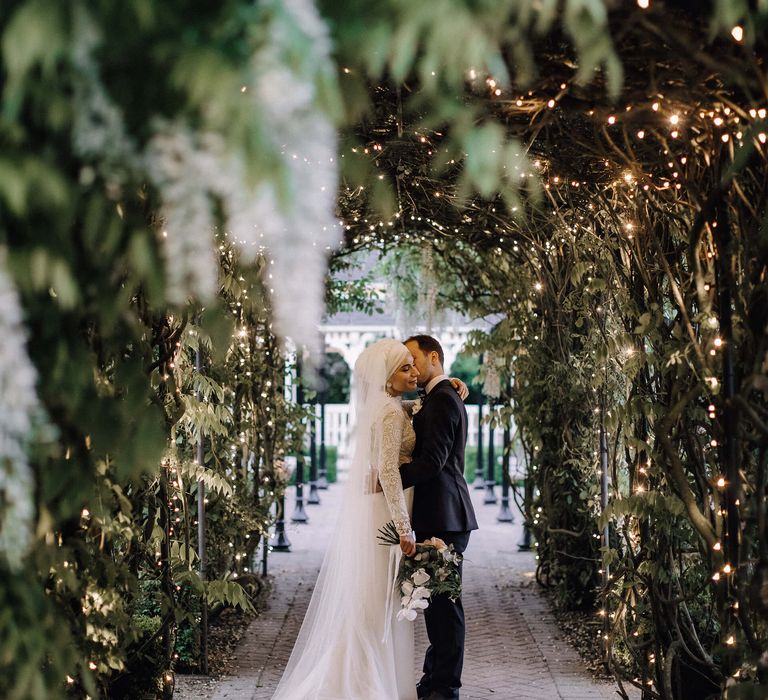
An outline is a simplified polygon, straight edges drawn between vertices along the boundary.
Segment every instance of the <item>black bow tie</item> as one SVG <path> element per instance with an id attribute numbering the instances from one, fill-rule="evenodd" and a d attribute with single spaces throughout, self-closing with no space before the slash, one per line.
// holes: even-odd
<path id="1" fill-rule="evenodd" d="M 426 397 L 427 393 L 426 388 L 420 387 L 419 387 L 417 391 L 419 399 L 423 399 L 422 400 Z"/>

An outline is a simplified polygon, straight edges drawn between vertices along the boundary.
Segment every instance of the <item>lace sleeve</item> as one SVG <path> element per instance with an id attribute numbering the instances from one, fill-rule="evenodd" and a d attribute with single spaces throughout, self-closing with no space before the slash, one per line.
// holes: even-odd
<path id="1" fill-rule="evenodd" d="M 382 432 L 378 458 L 379 480 L 387 502 L 394 523 L 399 534 L 404 535 L 410 534 L 412 530 L 401 480 L 399 468 L 399 457 L 403 434 L 405 417 L 399 407 L 397 410 L 387 411 L 383 418 Z"/>

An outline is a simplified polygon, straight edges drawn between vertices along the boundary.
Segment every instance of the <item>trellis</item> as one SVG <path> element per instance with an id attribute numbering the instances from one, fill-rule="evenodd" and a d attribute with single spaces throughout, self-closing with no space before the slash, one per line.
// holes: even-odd
<path id="1" fill-rule="evenodd" d="M 488 74 L 467 75 L 465 100 L 485 100 L 474 116 L 483 148 L 505 156 L 506 179 L 522 182 L 528 198 L 484 199 L 468 192 L 461 177 L 478 153 L 460 153 L 439 124 L 403 110 L 402 89 L 375 88 L 376 118 L 366 123 L 345 158 L 367 158 L 373 165 L 372 186 L 348 183 L 341 202 L 348 250 L 428 247 L 442 258 L 442 303 L 479 314 L 503 313 L 507 318 L 490 337 L 474 344 L 505 356 L 517 385 L 513 394 L 539 496 L 527 500 L 528 514 L 539 543 L 541 579 L 559 588 L 567 602 L 590 606 L 598 576 L 607 663 L 650 697 L 683 697 L 690 674 L 702 673 L 709 691 L 743 681 L 746 698 L 763 672 L 759 655 L 767 648 L 760 598 L 768 560 L 763 556 L 766 453 L 765 354 L 768 342 L 764 311 L 766 276 L 766 136 L 765 53 L 742 46 L 743 34 L 705 44 L 706 22 L 697 12 L 667 7 L 650 14 L 628 9 L 611 17 L 625 71 L 624 87 L 616 100 L 604 98 L 599 77 L 586 88 L 575 81 L 574 56 L 557 35 L 536 46 L 539 78 L 527 89 L 504 85 Z M 552 358 L 588 360 L 584 376 L 572 376 L 596 392 L 558 407 L 542 385 L 538 399 L 553 415 L 538 414 L 520 380 L 537 372 L 521 369 L 520 353 L 547 361 L 545 335 L 553 344 Z M 555 506 L 550 481 L 568 461 L 580 465 L 572 475 L 579 487 L 565 490 L 574 507 Z M 653 531 L 662 522 L 676 523 L 689 533 L 669 542 L 672 559 L 652 545 Z M 393 205 L 388 213 L 371 191 L 376 180 L 390 183 Z M 717 610 L 714 624 L 687 607 Z M 649 400 L 670 402 L 659 411 L 642 404 Z M 666 582 L 647 567 L 669 572 Z M 532 422 L 538 417 L 550 444 Z M 490 155 L 481 163 L 495 168 Z"/>

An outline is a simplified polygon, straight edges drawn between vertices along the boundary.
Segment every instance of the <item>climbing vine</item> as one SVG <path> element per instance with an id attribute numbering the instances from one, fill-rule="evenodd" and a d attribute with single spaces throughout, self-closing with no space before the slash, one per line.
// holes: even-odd
<path id="1" fill-rule="evenodd" d="M 541 76 L 532 92 L 487 78 L 488 112 L 505 119 L 505 132 L 527 145 L 528 161 L 513 164 L 514 177 L 532 184 L 527 204 L 467 195 L 456 172 L 434 168 L 434 155 L 443 151 L 443 132 L 414 125 L 414 145 L 407 151 L 385 116 L 395 110 L 397 94 L 382 94 L 381 121 L 367 130 L 370 157 L 397 189 L 399 209 L 388 217 L 374 213 L 362 192 L 347 207 L 348 247 L 433 249 L 442 305 L 494 320 L 493 332 L 473 338 L 472 348 L 502 358 L 512 385 L 512 410 L 528 459 L 526 515 L 536 537 L 539 581 L 553 589 L 562 606 L 592 609 L 601 623 L 606 662 L 621 683 L 637 685 L 646 697 L 762 697 L 766 680 L 765 568 L 762 542 L 765 536 L 766 304 L 766 104 L 761 92 L 765 59 L 739 46 L 743 33 L 713 44 L 723 61 L 714 66 L 703 44 L 707 18 L 684 8 L 645 13 L 637 9 L 614 15 L 614 29 L 622 32 L 621 58 L 625 84 L 616 102 L 580 88 L 562 46 L 542 46 Z M 491 151 L 504 139 L 494 127 L 485 133 Z M 608 492 L 601 498 L 602 473 L 608 475 Z"/>
<path id="2" fill-rule="evenodd" d="M 249 605 L 254 565 L 284 479 L 281 458 L 299 449 L 306 415 L 284 386 L 292 349 L 281 336 L 314 344 L 325 260 L 335 247 L 415 248 L 429 263 L 429 303 L 501 318 L 492 334 L 474 342 L 505 362 L 529 463 L 527 511 L 538 541 L 539 577 L 568 606 L 595 606 L 605 620 L 606 659 L 618 676 L 643 687 L 647 697 L 677 697 L 697 679 L 734 697 L 759 697 L 765 677 L 766 477 L 765 10 L 760 4 L 719 0 L 704 10 L 682 2 L 611 5 L 596 0 L 414 3 L 402 2 L 181 3 L 12 0 L 0 6 L 0 379 L 0 455 L 0 606 L 0 692 L 8 698 L 169 693 L 174 664 L 194 663 L 203 616 L 221 604 Z M 204 577 L 199 572 L 196 501 L 201 495 L 210 554 Z M 332 304 L 366 304 L 362 285 L 331 283 Z M 600 506 L 598 470 L 610 470 L 610 504 Z M 337 226 L 333 210 L 338 165 L 342 178 Z"/>

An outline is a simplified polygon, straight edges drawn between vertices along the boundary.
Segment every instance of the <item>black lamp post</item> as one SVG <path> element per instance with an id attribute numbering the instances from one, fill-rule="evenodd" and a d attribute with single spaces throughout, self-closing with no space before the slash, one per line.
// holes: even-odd
<path id="1" fill-rule="evenodd" d="M 326 399 L 325 386 L 319 394 L 320 404 L 320 435 L 319 458 L 319 468 L 317 482 L 317 488 L 323 490 L 328 489 L 326 457 L 325 430 L 325 415 Z"/>
<path id="2" fill-rule="evenodd" d="M 478 422 L 476 466 L 473 487 L 476 490 L 485 489 L 485 481 L 483 477 L 483 471 L 484 467 L 483 458 L 483 430 L 482 425 L 484 397 L 481 390 L 478 400 Z M 483 361 L 483 356 L 481 353 L 478 364 L 482 365 Z"/>
<path id="3" fill-rule="evenodd" d="M 297 462 L 295 474 L 296 488 L 295 506 L 294 511 L 291 517 L 291 521 L 295 523 L 306 523 L 310 520 L 304 509 L 303 487 L 304 477 L 304 461 L 303 448 L 300 448 L 296 454 Z M 297 350 L 296 371 L 296 400 L 299 405 L 304 405 L 304 394 L 303 387 L 301 383 L 301 360 L 300 351 Z"/>
<path id="4" fill-rule="evenodd" d="M 320 386 L 318 394 L 318 399 L 320 407 L 320 423 L 319 427 L 320 433 L 319 458 L 318 473 L 316 481 L 316 487 L 321 490 L 328 490 L 326 456 L 325 433 L 325 410 L 327 398 L 327 365 L 328 357 L 326 351 L 325 336 L 321 334 L 321 347 L 323 354 L 320 370 Z"/>
<path id="5" fill-rule="evenodd" d="M 518 546 L 518 551 L 530 551 L 532 548 L 532 539 L 531 524 L 526 514 L 528 512 L 530 505 L 533 501 L 534 495 L 534 482 L 529 473 L 530 463 L 526 469 L 526 473 L 523 490 L 524 492 L 523 500 L 525 507 L 523 526 L 523 537 Z"/>
<path id="6" fill-rule="evenodd" d="M 276 512 L 275 532 L 274 536 L 270 539 L 269 545 L 272 551 L 283 552 L 290 552 L 291 544 L 285 531 L 285 497 L 283 493 L 276 502 L 277 514 Z"/>
<path id="7" fill-rule="evenodd" d="M 498 502 L 495 492 L 495 462 L 494 429 L 492 421 L 489 425 L 488 459 L 487 462 L 487 471 L 485 483 L 485 495 L 483 503 L 486 505 L 494 505 Z M 492 412 L 493 407 L 489 404 L 489 408 Z"/>
<path id="8" fill-rule="evenodd" d="M 307 501 L 307 505 L 319 505 L 321 502 L 319 496 L 317 482 L 317 455 L 316 432 L 316 424 L 317 420 L 316 411 L 317 404 L 314 400 L 311 405 L 312 409 L 312 414 L 310 418 L 310 466 L 309 483 L 310 489 Z"/>
<path id="9" fill-rule="evenodd" d="M 483 451 L 483 430 L 482 426 L 483 414 L 483 396 L 481 395 L 478 401 L 478 419 L 477 448 L 476 463 L 475 478 L 472 486 L 476 490 L 485 489 L 485 481 L 483 475 L 484 468 Z"/>
<path id="10" fill-rule="evenodd" d="M 502 475 L 501 494 L 501 504 L 499 513 L 497 516 L 497 522 L 510 523 L 514 523 L 514 518 L 509 506 L 510 474 L 509 474 L 511 439 L 509 424 L 504 426 L 503 433 Z"/>
<path id="11" fill-rule="evenodd" d="M 277 552 L 290 552 L 291 548 L 291 543 L 285 531 L 285 495 L 283 491 L 275 502 L 276 507 L 275 528 L 275 532 L 268 545 L 269 550 Z M 285 366 L 281 381 L 281 388 L 284 393 L 285 390 Z M 262 564 L 265 571 L 266 569 L 266 553 Z M 273 480 L 270 488 L 274 488 L 275 485 Z"/>

